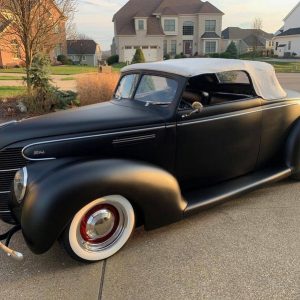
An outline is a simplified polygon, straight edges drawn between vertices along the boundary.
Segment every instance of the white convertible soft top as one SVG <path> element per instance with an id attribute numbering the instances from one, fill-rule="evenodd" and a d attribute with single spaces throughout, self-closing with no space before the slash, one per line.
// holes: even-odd
<path id="1" fill-rule="evenodd" d="M 147 70 L 158 71 L 180 75 L 186 77 L 192 77 L 200 75 L 225 72 L 230 71 L 246 71 L 250 76 L 257 95 L 267 100 L 272 100 L 285 98 L 287 94 L 281 86 L 276 76 L 273 66 L 267 63 L 254 61 L 241 60 L 210 58 L 191 58 L 189 59 L 180 59 L 149 63 L 146 63 L 130 65 L 122 69 L 122 72 L 138 70 Z"/>

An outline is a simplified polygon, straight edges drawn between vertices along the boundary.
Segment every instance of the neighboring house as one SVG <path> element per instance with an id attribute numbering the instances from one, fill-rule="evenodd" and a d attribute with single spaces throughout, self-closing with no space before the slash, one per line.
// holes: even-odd
<path id="1" fill-rule="evenodd" d="M 274 38 L 274 53 L 280 57 L 300 56 L 300 1 L 294 8 L 286 17 L 283 21 L 284 21 L 284 26 L 282 27 Z"/>
<path id="2" fill-rule="evenodd" d="M 239 54 L 242 54 L 254 51 L 271 51 L 273 49 L 272 44 L 272 40 L 275 35 L 267 33 L 265 31 L 258 29 L 244 29 L 237 27 L 229 27 L 222 31 L 222 52 L 226 51 L 227 48 L 232 41 L 236 44 Z"/>
<path id="3" fill-rule="evenodd" d="M 167 53 L 172 57 L 182 53 L 187 56 L 202 55 L 220 52 L 220 46 L 222 22 L 223 13 L 209 2 L 203 2 L 199 0 L 130 0 L 115 14 L 113 18 L 115 33 L 112 46 L 112 54 L 118 54 L 121 62 L 131 62 L 137 48 L 141 48 L 147 62 L 162 60 Z"/>
<path id="4" fill-rule="evenodd" d="M 0 63 L 0 67 L 9 67 L 20 66 L 24 64 L 24 55 L 18 42 L 19 36 L 8 36 L 11 41 L 9 45 L 7 45 L 7 41 L 8 37 L 5 38 L 5 44 L 1 38 L 1 34 L 5 34 L 5 30 L 9 31 L 10 24 L 4 24 L 1 20 L 1 7 L 0 10 Z M 57 63 L 57 56 L 61 54 L 67 54 L 66 31 L 65 26 L 66 20 L 64 17 L 63 20 L 56 25 L 54 29 L 54 33 L 52 36 L 51 44 L 55 46 L 51 49 L 43 49 L 43 51 L 49 55 L 53 63 Z M 60 18 L 62 13 L 52 0 L 49 0 L 52 8 L 49 12 L 49 14 L 54 20 Z"/>
<path id="5" fill-rule="evenodd" d="M 78 64 L 92 66 L 98 66 L 99 62 L 102 58 L 102 55 L 100 46 L 93 40 L 68 40 L 67 43 L 67 48 L 68 58 L 72 60 L 75 64 Z"/>

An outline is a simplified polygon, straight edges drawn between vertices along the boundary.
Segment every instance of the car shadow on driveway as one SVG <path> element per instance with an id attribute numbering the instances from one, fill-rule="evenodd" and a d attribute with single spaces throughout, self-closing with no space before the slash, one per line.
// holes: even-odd
<path id="1" fill-rule="evenodd" d="M 86 265 L 73 260 L 63 251 L 58 243 L 47 253 L 43 255 L 37 256 L 31 253 L 27 247 L 21 233 L 17 233 L 14 237 L 11 244 L 12 248 L 23 253 L 25 257 L 23 262 L 17 262 L 0 253 L 0 277 L 1 285 L 0 289 L 1 299 L 85 299 L 97 299 L 99 294 L 100 278 L 102 271 L 102 263 Z M 0 227 L 2 232 L 8 227 L 1 222 Z"/>

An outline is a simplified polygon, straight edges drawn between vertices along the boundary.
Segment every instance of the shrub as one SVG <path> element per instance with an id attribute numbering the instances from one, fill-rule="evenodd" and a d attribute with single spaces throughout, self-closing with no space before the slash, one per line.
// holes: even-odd
<path id="1" fill-rule="evenodd" d="M 57 61 L 62 63 L 63 65 L 67 65 L 69 61 L 68 57 L 65 55 L 62 54 L 57 56 Z"/>
<path id="2" fill-rule="evenodd" d="M 119 56 L 117 55 L 114 55 L 110 56 L 107 60 L 107 64 L 110 65 L 116 64 L 119 63 Z"/>
<path id="3" fill-rule="evenodd" d="M 145 61 L 144 53 L 143 53 L 142 49 L 138 48 L 137 50 L 136 48 L 136 51 L 132 61 L 133 64 L 140 63 L 144 63 Z"/>
<path id="4" fill-rule="evenodd" d="M 219 58 L 220 56 L 220 54 L 218 53 L 213 53 L 208 55 L 210 56 L 208 57 L 213 58 Z"/>
<path id="5" fill-rule="evenodd" d="M 164 60 L 170 60 L 171 57 L 170 54 L 166 54 L 164 57 Z"/>
<path id="6" fill-rule="evenodd" d="M 188 58 L 182 53 L 178 54 L 175 56 L 175 59 Z"/>
<path id="7" fill-rule="evenodd" d="M 77 79 L 77 88 L 79 100 L 81 106 L 97 103 L 103 102 L 111 100 L 116 86 L 119 79 L 119 73 L 114 72 L 107 74 L 103 73 L 86 75 Z"/>
<path id="8" fill-rule="evenodd" d="M 229 54 L 231 53 L 225 52 L 221 53 L 220 53 L 219 57 L 222 58 L 229 59 L 233 57 Z"/>
<path id="9" fill-rule="evenodd" d="M 226 54 L 227 52 L 228 58 L 236 58 L 234 59 L 238 58 L 238 50 L 235 43 L 232 41 L 227 48 L 225 52 Z"/>
<path id="10" fill-rule="evenodd" d="M 43 92 L 47 91 L 50 87 L 50 68 L 51 62 L 48 56 L 42 55 L 43 54 L 39 54 L 34 57 L 31 68 L 29 70 L 29 77 L 28 79 L 31 85 L 35 91 Z M 25 81 L 28 78 L 24 78 Z"/>

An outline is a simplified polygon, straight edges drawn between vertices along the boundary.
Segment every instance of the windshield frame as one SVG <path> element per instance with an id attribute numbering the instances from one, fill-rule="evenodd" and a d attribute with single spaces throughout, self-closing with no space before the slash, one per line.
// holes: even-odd
<path id="1" fill-rule="evenodd" d="M 132 102 L 137 103 L 145 107 L 153 106 L 158 107 L 177 107 L 177 103 L 182 93 L 182 90 L 186 80 L 186 78 L 175 74 L 158 71 L 140 70 L 133 70 L 126 72 L 122 73 L 114 92 L 113 97 L 115 100 L 120 101 L 128 100 Z M 177 90 L 171 103 L 167 103 L 164 105 L 155 105 L 155 102 L 148 102 L 142 101 L 135 99 L 136 94 L 142 79 L 144 75 L 161 77 L 175 80 L 177 83 Z M 138 75 L 138 78 L 137 83 L 131 97 L 129 98 L 123 98 L 119 99 L 115 97 L 120 84 L 123 78 L 129 75 Z"/>

